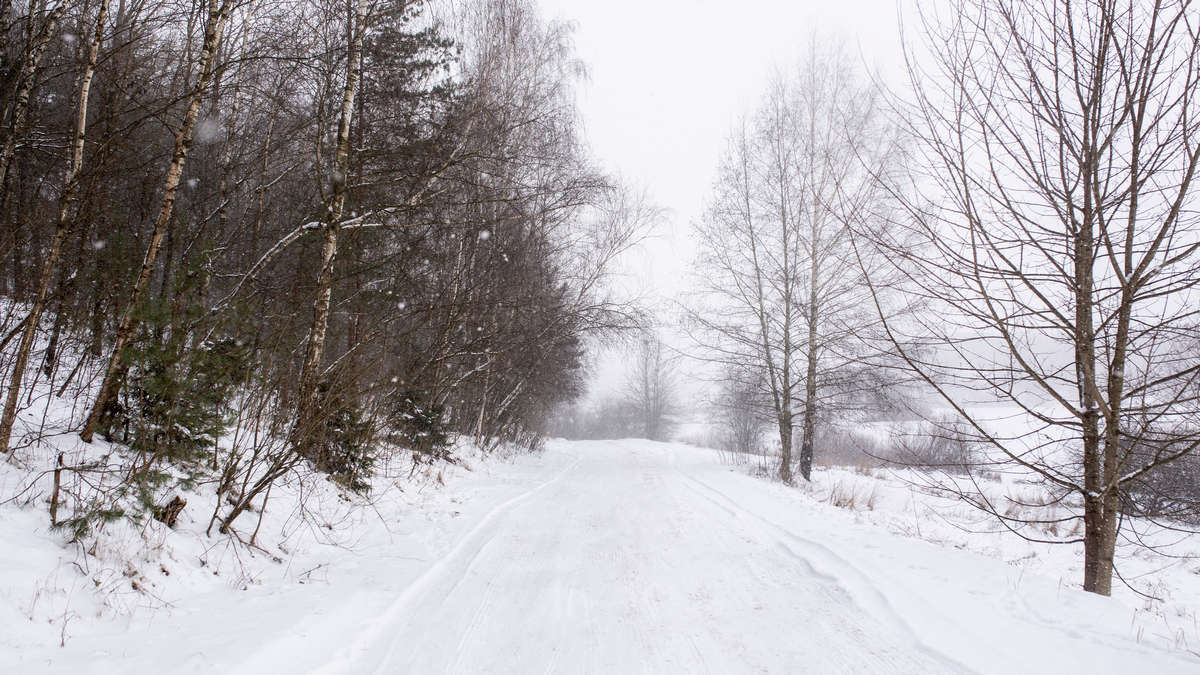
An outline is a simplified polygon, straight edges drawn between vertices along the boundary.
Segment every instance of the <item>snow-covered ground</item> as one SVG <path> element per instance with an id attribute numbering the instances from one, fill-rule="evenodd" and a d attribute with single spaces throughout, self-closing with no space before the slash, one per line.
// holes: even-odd
<path id="1" fill-rule="evenodd" d="M 44 506 L 0 509 L 0 672 L 141 673 L 878 673 L 1200 673 L 1194 601 L 1200 578 L 1186 568 L 1168 579 L 1177 596 L 1173 606 L 1143 606 L 1132 593 L 1106 599 L 1076 589 L 1068 546 L 1031 556 L 1002 535 L 974 535 L 929 509 L 940 508 L 891 479 L 842 471 L 820 471 L 812 488 L 789 488 L 723 462 L 717 452 L 688 446 L 628 441 L 551 443 L 543 454 L 470 461 L 471 469 L 450 466 L 395 483 L 368 507 L 347 502 L 300 514 L 284 495 L 266 509 L 257 549 L 217 545 L 203 535 L 202 509 L 195 508 L 173 532 L 152 522 L 126 550 L 152 542 L 151 550 L 118 571 L 101 555 L 81 556 L 46 530 Z M 296 493 L 322 494 L 322 486 L 299 485 Z"/>

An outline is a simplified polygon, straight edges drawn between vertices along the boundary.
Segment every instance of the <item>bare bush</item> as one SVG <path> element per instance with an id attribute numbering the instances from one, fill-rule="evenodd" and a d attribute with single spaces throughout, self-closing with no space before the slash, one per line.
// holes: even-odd
<path id="1" fill-rule="evenodd" d="M 968 475 L 979 466 L 979 440 L 973 429 L 963 420 L 956 417 L 937 421 L 922 422 L 913 430 L 898 429 L 892 436 L 889 450 L 884 458 L 887 462 L 926 471 L 941 471 L 949 474 Z"/>
<path id="2" fill-rule="evenodd" d="M 880 458 L 882 451 L 880 442 L 875 436 L 859 431 L 837 427 L 827 426 L 817 432 L 813 443 L 819 452 L 817 465 L 828 467 L 838 466 L 861 469 L 879 466 L 882 462 Z"/>
<path id="3" fill-rule="evenodd" d="M 1177 434 L 1160 434 L 1155 442 L 1144 442 L 1148 435 L 1143 435 L 1143 442 L 1130 444 L 1128 465 L 1131 472 L 1146 471 L 1126 487 L 1122 495 L 1122 510 L 1133 516 L 1170 519 L 1187 522 L 1192 525 L 1200 525 L 1200 457 L 1191 452 L 1168 465 L 1156 465 L 1155 458 L 1165 452 L 1172 452 L 1179 444 Z"/>

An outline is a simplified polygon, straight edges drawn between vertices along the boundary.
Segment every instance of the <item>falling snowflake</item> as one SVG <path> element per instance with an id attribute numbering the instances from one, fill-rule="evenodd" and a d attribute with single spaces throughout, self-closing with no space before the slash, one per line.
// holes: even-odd
<path id="1" fill-rule="evenodd" d="M 220 131 L 220 122 L 219 118 L 209 117 L 197 122 L 195 128 L 194 137 L 199 144 L 206 144 L 214 142 L 218 138 Z"/>

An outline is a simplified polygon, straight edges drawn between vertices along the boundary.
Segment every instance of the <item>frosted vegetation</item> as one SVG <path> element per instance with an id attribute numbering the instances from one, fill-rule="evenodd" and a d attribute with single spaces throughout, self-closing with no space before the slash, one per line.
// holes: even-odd
<path id="1" fill-rule="evenodd" d="M 730 131 L 695 236 L 687 293 L 652 299 L 630 277 L 630 258 L 668 215 L 590 154 L 575 101 L 587 70 L 573 55 L 570 26 L 542 20 L 531 0 L 136 3 L 76 0 L 22 6 L 0 3 L 0 485 L 0 671 L 219 672 L 792 672 L 800 662 L 819 672 L 1194 672 L 1200 665 L 1200 330 L 1194 286 L 1200 277 L 1200 225 L 1193 182 L 1200 157 L 1200 19 L 1192 5 L 970 1 L 945 14 L 917 15 L 906 83 L 884 87 L 837 39 L 813 34 Z M 586 391 L 601 348 L 620 355 L 626 381 L 617 391 Z"/>

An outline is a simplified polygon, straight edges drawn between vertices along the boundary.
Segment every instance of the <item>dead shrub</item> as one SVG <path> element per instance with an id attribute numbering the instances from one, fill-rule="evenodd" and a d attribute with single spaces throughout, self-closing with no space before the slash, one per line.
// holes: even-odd
<path id="1" fill-rule="evenodd" d="M 890 463 L 927 472 L 940 471 L 948 474 L 967 475 L 978 468 L 979 442 L 973 429 L 960 417 L 922 422 L 915 431 L 893 434 L 891 451 L 887 459 Z"/>

